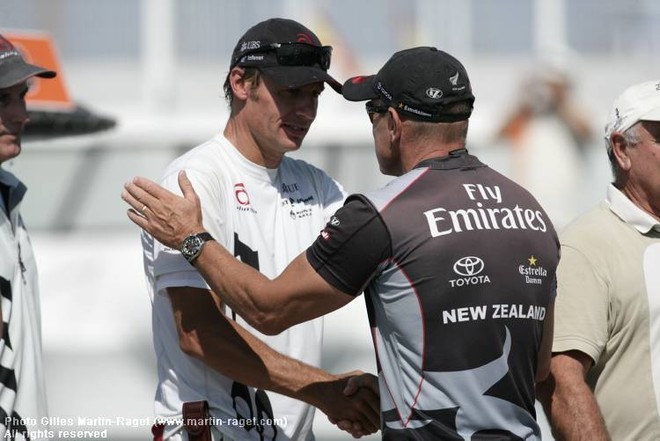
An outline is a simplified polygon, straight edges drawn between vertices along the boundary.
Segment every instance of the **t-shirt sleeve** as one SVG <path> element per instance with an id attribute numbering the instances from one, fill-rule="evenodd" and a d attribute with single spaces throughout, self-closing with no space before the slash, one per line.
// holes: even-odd
<path id="1" fill-rule="evenodd" d="M 167 288 L 181 286 L 186 286 L 205 289 L 209 289 L 208 285 L 203 278 L 193 266 L 188 263 L 178 250 L 167 247 L 154 240 L 153 244 L 155 288 L 156 292 L 161 293 Z M 221 235 L 221 229 L 217 227 L 222 223 L 223 215 L 220 208 L 221 204 L 216 202 L 222 197 L 212 183 L 213 178 L 200 171 L 186 169 L 186 173 L 201 201 L 204 227 L 209 231 L 216 240 L 223 242 L 225 238 Z M 161 185 L 176 194 L 182 194 L 178 184 L 178 173 L 171 173 L 162 180 Z"/>
<path id="2" fill-rule="evenodd" d="M 391 242 L 388 231 L 379 213 L 368 200 L 362 196 L 352 196 L 347 201 L 345 205 L 333 216 L 317 239 L 307 251 L 307 259 L 319 275 L 331 285 L 345 293 L 353 295 L 359 295 L 376 272 L 380 264 L 387 260 L 391 255 Z"/>
<path id="3" fill-rule="evenodd" d="M 599 276 L 592 263 L 584 254 L 575 248 L 567 245 L 562 245 L 561 256 L 557 272 L 557 280 L 558 284 L 555 308 L 555 318 L 553 352 L 563 352 L 571 350 L 577 350 L 590 356 L 597 363 L 608 339 L 608 302 L 609 296 L 606 283 Z"/>
<path id="4" fill-rule="evenodd" d="M 322 204 L 326 221 L 329 221 L 330 219 L 343 205 L 347 195 L 342 185 L 334 179 L 318 169 L 317 174 L 317 179 L 320 179 L 320 186 L 322 197 Z"/>

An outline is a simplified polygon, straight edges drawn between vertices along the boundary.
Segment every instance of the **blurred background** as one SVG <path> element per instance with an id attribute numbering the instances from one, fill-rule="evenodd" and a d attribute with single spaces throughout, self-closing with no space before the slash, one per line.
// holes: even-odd
<path id="1" fill-rule="evenodd" d="M 127 220 L 120 194 L 124 182 L 139 174 L 157 180 L 170 160 L 222 130 L 228 113 L 221 89 L 234 43 L 250 25 L 274 16 L 297 19 L 315 31 L 324 43 L 334 46 L 332 74 L 341 81 L 352 75 L 373 73 L 397 50 L 416 45 L 434 45 L 460 58 L 470 74 L 476 99 L 468 140 L 470 150 L 493 167 L 528 187 L 543 203 L 558 228 L 603 197 L 610 175 L 601 134 L 611 102 L 628 84 L 658 78 L 660 39 L 660 2 L 650 0 L 56 0 L 3 0 L 0 4 L 0 33 L 16 35 L 46 35 L 56 48 L 59 75 L 69 95 L 69 107 L 53 108 L 34 102 L 35 122 L 20 157 L 5 166 L 25 182 L 29 189 L 22 213 L 30 230 L 40 273 L 45 357 L 50 411 L 54 418 L 111 418 L 118 423 L 98 427 L 108 430 L 108 440 L 148 440 L 155 383 L 155 359 L 151 348 L 150 307 L 144 284 L 138 229 Z M 325 169 L 351 192 L 376 188 L 389 180 L 379 173 L 373 153 L 369 121 L 361 104 L 345 102 L 330 89 L 322 95 L 318 116 L 300 152 L 295 155 Z M 324 367 L 335 372 L 357 369 L 376 371 L 362 298 L 327 318 Z M 327 423 L 323 414 L 318 414 L 316 428 L 319 441 L 349 439 Z"/>

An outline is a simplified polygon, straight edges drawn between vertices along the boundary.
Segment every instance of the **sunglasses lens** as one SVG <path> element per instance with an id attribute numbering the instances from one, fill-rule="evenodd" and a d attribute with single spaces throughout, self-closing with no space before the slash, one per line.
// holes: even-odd
<path id="1" fill-rule="evenodd" d="M 365 104 L 366 111 L 371 121 L 373 122 L 374 116 L 377 114 L 381 114 L 386 113 L 389 106 L 383 103 L 376 102 L 372 101 L 367 101 Z"/>
<path id="2" fill-rule="evenodd" d="M 283 44 L 276 49 L 277 58 L 280 65 L 291 66 L 310 66 L 319 65 L 321 69 L 328 70 L 330 66 L 332 48 L 328 46 L 320 47 L 302 43 L 290 43 L 288 44 Z"/>

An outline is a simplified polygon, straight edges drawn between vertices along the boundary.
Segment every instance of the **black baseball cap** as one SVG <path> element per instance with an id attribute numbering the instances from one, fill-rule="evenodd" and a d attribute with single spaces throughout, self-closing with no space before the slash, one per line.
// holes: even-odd
<path id="1" fill-rule="evenodd" d="M 449 54 L 434 47 L 416 47 L 396 52 L 375 75 L 352 77 L 344 83 L 342 93 L 348 101 L 365 101 L 379 98 L 402 113 L 411 118 L 423 121 L 440 122 L 453 122 L 465 120 L 470 117 L 475 98 L 472 93 L 471 85 L 465 68 L 458 60 Z M 447 105 L 459 102 L 468 102 L 470 110 L 464 113 L 450 113 L 446 111 Z"/>
<path id="2" fill-rule="evenodd" d="M 27 63 L 19 52 L 9 40 L 0 35 L 0 88 L 7 88 L 20 83 L 34 76 L 45 78 L 52 78 L 56 76 L 56 72 L 39 66 Z"/>
<path id="3" fill-rule="evenodd" d="M 332 48 L 328 46 L 323 46 L 318 38 L 311 30 L 294 20 L 279 18 L 273 18 L 261 22 L 248 29 L 238 42 L 233 51 L 229 70 L 236 66 L 245 67 L 255 67 L 278 83 L 292 88 L 304 86 L 316 82 L 324 82 L 330 85 L 336 92 L 341 93 L 341 84 L 326 72 L 329 68 Z"/>

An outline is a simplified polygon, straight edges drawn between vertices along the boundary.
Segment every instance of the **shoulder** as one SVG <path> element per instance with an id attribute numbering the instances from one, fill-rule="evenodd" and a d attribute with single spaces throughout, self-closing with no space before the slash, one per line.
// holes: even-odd
<path id="1" fill-rule="evenodd" d="M 565 266 L 576 265 L 580 262 L 587 262 L 599 274 L 607 274 L 610 270 L 619 266 L 622 262 L 624 249 L 629 249 L 630 243 L 634 241 L 635 230 L 617 217 L 609 208 L 606 203 L 602 202 L 577 218 L 572 222 L 560 233 L 561 253 L 561 263 Z"/>
<path id="2" fill-rule="evenodd" d="M 162 177 L 162 182 L 167 182 L 172 180 L 176 181 L 176 177 L 179 171 L 184 170 L 189 174 L 210 178 L 220 175 L 227 166 L 226 162 L 222 160 L 223 156 L 223 149 L 222 145 L 215 137 L 191 149 L 182 155 L 173 160 L 167 167 Z M 195 177 L 188 176 L 192 179 Z"/>
<path id="3" fill-rule="evenodd" d="M 294 173 L 302 176 L 306 176 L 313 179 L 332 179 L 326 172 L 304 160 L 285 156 L 280 166 L 281 167 L 291 173 Z"/>
<path id="4" fill-rule="evenodd" d="M 408 192 L 419 179 L 421 177 L 426 174 L 427 169 L 421 168 L 419 169 L 415 169 L 391 181 L 384 186 L 378 189 L 364 193 L 365 194 L 360 196 L 369 200 L 377 210 L 381 211 L 395 200 Z"/>
<path id="5" fill-rule="evenodd" d="M 608 241 L 603 239 L 620 233 L 625 226 L 609 208 L 605 202 L 602 202 L 576 218 L 563 229 L 560 234 L 562 245 L 568 245 L 578 247 L 582 245 L 591 243 L 595 245 L 602 242 L 604 246 L 609 247 Z"/>
<path id="6" fill-rule="evenodd" d="M 339 192 L 345 195 L 345 191 L 342 185 L 323 170 L 301 159 L 292 158 L 285 156 L 279 168 L 297 179 L 301 179 L 313 186 L 320 192 Z"/>

